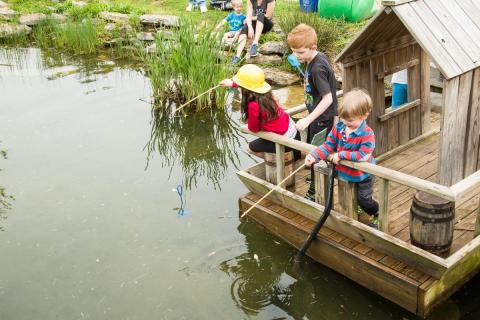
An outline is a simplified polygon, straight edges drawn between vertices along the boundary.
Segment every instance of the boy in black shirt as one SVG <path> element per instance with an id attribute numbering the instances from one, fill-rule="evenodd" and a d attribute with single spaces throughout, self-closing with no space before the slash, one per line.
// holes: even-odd
<path id="1" fill-rule="evenodd" d="M 304 86 L 305 96 L 305 103 L 309 112 L 308 116 L 298 121 L 296 125 L 298 130 L 303 130 L 308 129 L 307 134 L 307 142 L 310 143 L 315 135 L 325 129 L 327 134 L 332 128 L 334 123 L 334 119 L 337 114 L 336 79 L 333 70 L 329 61 L 325 54 L 317 51 L 317 36 L 315 30 L 311 27 L 305 24 L 300 24 L 293 29 L 288 35 L 288 44 L 294 54 L 301 63 L 307 63 Z M 311 185 L 305 197 L 314 201 L 315 191 L 314 176 L 312 167 L 311 176 Z"/>

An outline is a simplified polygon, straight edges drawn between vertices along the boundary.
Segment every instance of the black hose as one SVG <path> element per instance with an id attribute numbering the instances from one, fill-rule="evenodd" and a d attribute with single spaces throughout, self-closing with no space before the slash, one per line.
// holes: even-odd
<path id="1" fill-rule="evenodd" d="M 305 253 L 308 249 L 318 233 L 330 214 L 333 202 L 333 193 L 335 170 L 335 164 L 331 163 L 329 172 L 328 191 L 327 198 L 325 206 L 323 213 L 313 228 L 304 244 L 303 245 L 296 255 L 294 259 L 295 264 L 298 264 L 301 260 Z"/>

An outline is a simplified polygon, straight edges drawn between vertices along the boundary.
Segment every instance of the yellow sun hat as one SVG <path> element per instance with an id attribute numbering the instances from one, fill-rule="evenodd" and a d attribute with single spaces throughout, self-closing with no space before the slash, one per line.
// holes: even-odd
<path id="1" fill-rule="evenodd" d="M 263 70 L 259 67 L 255 65 L 251 64 L 246 64 L 239 68 L 237 74 L 233 77 L 233 81 L 241 87 L 257 93 L 263 94 L 268 92 L 271 90 L 271 86 L 265 81 L 265 75 Z"/>

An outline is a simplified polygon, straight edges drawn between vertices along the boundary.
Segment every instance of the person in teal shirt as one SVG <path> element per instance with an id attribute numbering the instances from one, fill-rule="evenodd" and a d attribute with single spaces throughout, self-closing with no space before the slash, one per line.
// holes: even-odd
<path id="1" fill-rule="evenodd" d="M 224 24 L 228 23 L 229 27 L 229 31 L 224 34 L 223 40 L 224 44 L 228 38 L 233 38 L 232 43 L 233 43 L 237 40 L 241 30 L 243 28 L 246 17 L 242 12 L 243 4 L 242 0 L 232 0 L 231 3 L 233 8 L 233 12 L 232 12 L 216 26 L 215 30 L 220 29 Z"/>

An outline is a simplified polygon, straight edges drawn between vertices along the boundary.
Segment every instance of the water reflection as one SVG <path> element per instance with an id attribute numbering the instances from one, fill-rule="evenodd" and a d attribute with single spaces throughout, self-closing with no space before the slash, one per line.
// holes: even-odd
<path id="1" fill-rule="evenodd" d="M 231 278 L 231 297 L 238 307 L 248 316 L 256 316 L 260 318 L 281 319 L 291 318 L 296 319 L 380 319 L 391 318 L 392 312 L 400 319 L 404 318 L 409 319 L 414 318 L 411 314 L 399 307 L 386 303 L 384 299 L 368 292 L 344 277 L 306 257 L 300 271 L 293 269 L 293 257 L 297 252 L 287 244 L 261 229 L 254 222 L 244 221 L 238 227 L 239 232 L 245 236 L 246 252 L 226 261 L 221 262 L 219 268 Z M 358 290 L 352 290 L 352 286 Z"/>
<path id="2" fill-rule="evenodd" d="M 151 135 L 149 140 L 145 147 L 147 154 L 147 168 L 154 155 L 158 154 L 162 161 L 162 166 L 171 167 L 180 166 L 183 171 L 183 186 L 188 189 L 197 185 L 198 178 L 203 177 L 207 178 L 207 183 L 211 183 L 215 189 L 220 189 L 220 185 L 231 163 L 238 169 L 239 165 L 239 158 L 236 152 L 246 140 L 239 134 L 238 125 L 229 115 L 227 111 L 221 110 L 212 110 L 204 112 L 198 112 L 187 117 L 179 116 L 172 116 L 173 105 L 165 108 L 152 108 Z"/>
<path id="3" fill-rule="evenodd" d="M 56 51 L 42 50 L 35 48 L 13 49 L 6 49 L 0 50 L 0 66 L 2 67 L 0 75 L 7 76 L 11 74 L 19 74 L 24 75 L 31 71 L 37 72 L 41 70 L 48 80 L 56 80 L 67 76 L 74 75 L 82 83 L 87 83 L 95 81 L 102 75 L 112 72 L 115 68 L 119 68 L 140 71 L 139 65 L 134 62 L 124 59 L 113 59 L 111 54 L 107 51 L 98 55 L 74 55 Z"/>
<path id="4" fill-rule="evenodd" d="M 14 200 L 13 196 L 7 194 L 7 193 L 4 187 L 0 186 L 0 231 L 3 231 L 3 228 L 1 224 L 2 220 L 5 220 L 7 216 L 6 215 L 8 210 L 10 210 L 12 205 L 10 202 Z M 0 160 L 3 160 L 7 159 L 7 151 L 1 149 L 1 140 L 0 143 Z M 2 171 L 1 167 L 0 169 L 0 173 Z"/>

